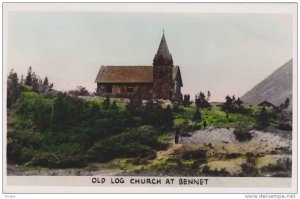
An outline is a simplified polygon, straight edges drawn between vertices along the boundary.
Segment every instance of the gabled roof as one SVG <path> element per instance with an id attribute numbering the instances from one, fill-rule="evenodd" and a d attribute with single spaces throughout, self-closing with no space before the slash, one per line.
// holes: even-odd
<path id="1" fill-rule="evenodd" d="M 162 66 L 166 65 L 167 66 L 172 66 L 173 64 L 173 62 L 171 54 L 169 52 L 166 40 L 164 34 L 163 34 L 158 50 L 153 60 L 153 65 L 156 66 Z"/>
<path id="2" fill-rule="evenodd" d="M 265 100 L 266 101 L 264 101 L 257 105 L 259 106 L 263 106 L 272 107 L 277 107 L 275 105 Z"/>
<path id="3" fill-rule="evenodd" d="M 97 83 L 153 83 L 153 66 L 101 66 L 95 81 Z M 172 80 L 175 81 L 178 77 L 182 87 L 183 85 L 179 66 L 176 66 L 172 68 Z"/>
<path id="4" fill-rule="evenodd" d="M 96 78 L 95 82 L 100 83 L 152 83 L 153 81 L 153 66 L 101 66 L 101 67 Z"/>
<path id="5" fill-rule="evenodd" d="M 179 66 L 175 66 L 174 68 L 173 66 L 172 76 L 172 80 L 175 81 L 177 77 L 178 79 L 179 77 L 179 80 L 182 88 L 183 85 L 181 75 Z"/>

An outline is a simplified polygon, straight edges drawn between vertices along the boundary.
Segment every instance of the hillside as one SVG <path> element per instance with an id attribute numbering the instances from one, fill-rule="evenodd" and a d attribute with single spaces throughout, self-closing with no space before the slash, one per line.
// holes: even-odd
<path id="1" fill-rule="evenodd" d="M 266 100 L 278 106 L 286 100 L 286 98 L 289 98 L 292 103 L 292 87 L 293 61 L 292 59 L 275 71 L 269 76 L 258 84 L 244 95 L 243 95 L 241 99 L 246 103 L 253 104 L 258 104 L 265 100 Z M 290 104 L 289 108 L 290 110 L 292 106 Z"/>
<path id="2" fill-rule="evenodd" d="M 279 128 L 279 121 L 270 114 L 266 128 L 262 130 L 261 122 L 262 110 L 256 106 L 246 106 L 239 112 L 226 114 L 220 106 L 213 105 L 209 108 L 202 108 L 200 121 L 195 119 L 195 106 L 171 106 L 136 103 L 130 101 L 127 105 L 119 99 L 114 99 L 97 97 L 92 99 L 74 97 L 64 93 L 35 93 L 28 87 L 21 85 L 22 91 L 16 102 L 8 112 L 7 149 L 7 175 L 56 175 L 60 176 L 77 175 L 115 175 L 162 176 L 255 176 L 291 176 L 291 131 L 285 131 Z M 269 108 L 266 113 L 272 114 Z M 180 137 L 176 141 L 176 135 Z"/>

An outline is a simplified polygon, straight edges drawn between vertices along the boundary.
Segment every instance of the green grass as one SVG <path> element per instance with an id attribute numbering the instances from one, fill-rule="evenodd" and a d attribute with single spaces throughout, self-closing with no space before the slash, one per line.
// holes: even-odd
<path id="1" fill-rule="evenodd" d="M 162 134 L 158 136 L 158 141 L 161 142 L 169 142 L 171 139 L 171 134 Z"/>
<path id="2" fill-rule="evenodd" d="M 247 126 L 251 126 L 255 125 L 255 115 L 258 111 L 255 110 L 258 108 L 253 107 L 254 111 L 251 111 L 254 113 L 249 114 L 229 113 L 228 119 L 226 116 L 226 112 L 221 111 L 220 107 L 214 106 L 212 106 L 211 109 L 202 109 L 200 110 L 202 117 L 202 123 L 205 119 L 207 126 L 221 127 L 225 128 L 230 127 Z M 179 126 L 185 123 L 189 125 L 191 125 L 195 124 L 192 119 L 195 112 L 195 107 L 193 106 L 189 106 L 191 107 L 185 107 L 179 112 L 175 114 L 175 118 L 174 123 L 175 126 Z"/>

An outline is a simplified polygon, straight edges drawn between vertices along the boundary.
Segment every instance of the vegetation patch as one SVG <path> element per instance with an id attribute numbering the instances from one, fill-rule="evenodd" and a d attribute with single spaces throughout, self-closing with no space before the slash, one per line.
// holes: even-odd
<path id="1" fill-rule="evenodd" d="M 253 136 L 252 135 L 246 128 L 240 127 L 236 129 L 235 128 L 234 132 L 233 132 L 236 138 L 239 142 L 243 142 L 251 140 Z"/>

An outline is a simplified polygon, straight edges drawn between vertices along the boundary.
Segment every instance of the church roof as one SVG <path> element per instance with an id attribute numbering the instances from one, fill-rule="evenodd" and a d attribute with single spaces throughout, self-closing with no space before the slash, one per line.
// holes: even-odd
<path id="1" fill-rule="evenodd" d="M 175 81 L 177 77 L 178 79 L 179 77 L 179 80 L 182 88 L 183 85 L 181 75 L 179 66 L 175 66 L 174 68 L 173 66 L 172 75 L 172 80 Z"/>
<path id="2" fill-rule="evenodd" d="M 153 66 L 101 66 L 101 67 L 96 78 L 95 82 L 100 83 L 152 83 L 153 81 Z"/>
<path id="3" fill-rule="evenodd" d="M 167 65 L 172 66 L 173 64 L 173 62 L 171 54 L 170 55 L 169 51 L 165 37 L 164 32 L 163 35 L 157 52 L 154 58 L 153 63 L 154 66 L 160 66 Z"/>
<path id="4" fill-rule="evenodd" d="M 97 83 L 153 83 L 153 66 L 101 66 L 95 81 Z M 172 80 L 175 81 L 177 77 L 181 83 L 181 87 L 183 85 L 182 82 L 179 65 L 172 68 Z"/>

